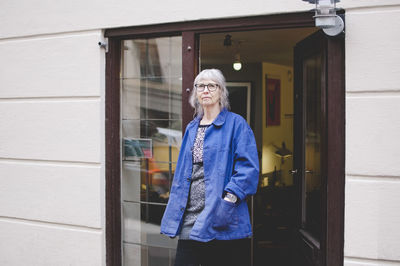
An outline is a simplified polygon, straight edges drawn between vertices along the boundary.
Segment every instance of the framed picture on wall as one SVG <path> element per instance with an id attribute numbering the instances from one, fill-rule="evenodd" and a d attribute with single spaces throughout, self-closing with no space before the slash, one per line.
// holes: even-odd
<path id="1" fill-rule="evenodd" d="M 266 125 L 267 127 L 272 126 L 276 126 L 280 125 L 280 116 L 281 111 L 280 102 L 280 98 L 281 84 L 280 79 L 274 78 L 269 78 L 266 74 L 265 79 L 266 83 Z"/>
<path id="2" fill-rule="evenodd" d="M 231 109 L 231 111 L 240 115 L 246 120 L 249 125 L 250 123 L 251 91 L 251 82 L 226 82 L 226 86 L 229 92 L 229 98 Z"/>

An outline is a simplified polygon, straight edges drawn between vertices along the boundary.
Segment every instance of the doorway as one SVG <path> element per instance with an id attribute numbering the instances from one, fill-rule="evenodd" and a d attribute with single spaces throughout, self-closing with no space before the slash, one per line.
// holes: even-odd
<path id="1" fill-rule="evenodd" d="M 327 65 L 327 52 L 321 43 L 327 38 L 314 27 L 298 29 L 288 29 L 222 32 L 199 35 L 199 71 L 208 68 L 218 68 L 224 73 L 230 95 L 231 110 L 243 116 L 253 129 L 256 138 L 260 163 L 260 180 L 257 193 L 248 200 L 253 227 L 250 265 L 265 265 L 265 261 L 276 266 L 307 265 L 324 265 L 324 252 L 327 229 L 325 225 L 326 219 L 326 185 L 327 180 L 325 159 L 327 152 L 326 147 L 326 113 Z M 297 75 L 295 81 L 294 71 Z"/>
<path id="2" fill-rule="evenodd" d="M 313 26 L 309 28 L 226 32 L 207 34 L 201 34 L 199 38 L 200 43 L 199 56 L 200 70 L 208 68 L 218 68 L 224 73 L 230 95 L 231 111 L 238 113 L 246 119 L 252 128 L 256 138 L 260 162 L 260 181 L 256 195 L 248 200 L 253 226 L 252 249 L 252 260 L 251 265 L 265 265 L 265 262 L 278 266 L 288 266 L 293 265 L 293 233 L 296 227 L 296 191 L 292 176 L 289 171 L 293 169 L 294 105 L 293 99 L 294 91 L 294 48 L 297 43 L 318 30 Z M 244 90 L 251 99 L 243 98 Z M 247 84 L 240 86 L 233 86 L 236 84 Z"/>
<path id="3" fill-rule="evenodd" d="M 292 84 L 300 80 L 298 68 L 304 66 L 303 61 L 296 61 L 293 50 L 297 43 L 314 35 L 315 30 L 311 14 L 302 13 L 220 20 L 192 22 L 108 30 L 105 36 L 109 38 L 109 51 L 107 55 L 106 134 L 107 241 L 107 265 L 132 265 L 156 265 L 161 260 L 173 266 L 173 244 L 157 237 L 159 220 L 152 220 L 151 209 L 164 208 L 165 202 L 151 202 L 150 194 L 153 183 L 145 164 L 136 166 L 133 170 L 121 169 L 121 160 L 127 160 L 126 165 L 131 166 L 131 161 L 143 162 L 150 159 L 127 156 L 126 140 L 150 138 L 159 146 L 172 147 L 169 135 L 159 143 L 161 130 L 165 125 L 156 127 L 156 131 L 141 130 L 149 127 L 146 121 L 161 120 L 177 120 L 183 131 L 193 115 L 187 100 L 195 76 L 201 69 L 213 67 L 221 69 L 226 76 L 231 93 L 232 110 L 244 116 L 255 133 L 260 159 L 261 173 L 258 193 L 248 201 L 253 223 L 252 255 L 250 265 L 342 265 L 343 260 L 344 126 L 344 103 L 343 40 L 332 46 L 332 41 L 324 39 L 322 54 L 331 58 L 324 61 L 323 69 L 330 69 L 323 78 L 326 100 L 321 106 L 327 107 L 322 116 L 326 125 L 335 125 L 324 129 L 326 151 L 335 151 L 324 158 L 325 182 L 321 185 L 325 188 L 320 199 L 320 205 L 324 207 L 322 237 L 319 243 L 303 229 L 304 182 L 299 181 L 305 178 L 303 163 L 305 155 L 293 139 L 302 135 L 303 120 L 296 119 L 295 113 L 303 117 L 304 101 L 293 101 L 304 94 L 294 92 L 303 87 Z M 181 69 L 176 77 L 179 82 L 173 82 L 175 71 L 161 71 L 169 75 L 159 77 L 149 70 L 159 65 L 161 70 L 165 67 Z M 130 213 L 120 206 L 125 202 L 152 206 Z M 172 178 L 174 166 L 174 152 L 169 152 L 165 163 L 169 178 Z M 159 108 L 167 105 L 154 104 L 166 94 L 170 100 L 167 118 L 163 116 L 166 111 Z M 134 101 L 139 108 L 131 109 L 132 101 L 127 98 L 133 93 L 154 100 Z M 124 177 L 130 180 L 136 198 L 125 199 L 127 186 Z M 239 71 L 233 70 L 233 64 L 237 60 L 243 64 Z M 129 134 L 121 145 L 120 133 Z M 326 50 L 329 45 L 336 54 L 335 58 Z M 148 111 L 135 114 L 128 113 L 137 109 Z M 230 35 L 231 45 L 225 45 L 226 38 Z M 309 56 L 308 49 L 303 49 L 301 55 Z M 122 124 L 127 131 L 119 133 Z M 335 93 L 328 96 L 329 88 Z M 142 254 L 130 258 L 131 254 Z M 305 46 L 312 48 L 312 42 Z M 126 110 L 130 117 L 124 116 Z M 131 73 L 127 69 L 136 70 Z"/>

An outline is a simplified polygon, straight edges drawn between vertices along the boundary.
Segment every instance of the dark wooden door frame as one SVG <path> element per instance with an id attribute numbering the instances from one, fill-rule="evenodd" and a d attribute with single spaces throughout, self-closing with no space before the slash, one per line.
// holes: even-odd
<path id="1" fill-rule="evenodd" d="M 327 57 L 327 65 L 328 71 L 327 80 L 328 88 L 326 92 L 327 105 L 326 124 L 327 122 L 326 133 L 327 144 L 326 147 L 327 152 L 326 167 L 326 195 L 327 199 L 326 204 L 326 227 L 327 229 L 325 246 L 326 253 L 325 260 L 327 266 L 343 265 L 344 233 L 344 215 L 345 193 L 345 55 L 344 38 L 331 38 L 327 45 L 328 56 Z"/>
<path id="2" fill-rule="evenodd" d="M 106 226 L 105 230 L 106 238 L 106 265 L 122 265 L 121 248 L 121 203 L 120 199 L 121 195 L 120 185 L 121 187 L 120 177 L 121 171 L 120 167 L 121 163 L 120 150 L 120 83 L 119 85 L 120 70 L 121 41 L 117 38 L 110 38 L 108 41 L 108 52 L 106 55 L 106 80 L 105 123 L 106 139 L 105 155 L 106 167 L 105 171 L 106 175 Z"/>
<path id="3" fill-rule="evenodd" d="M 318 264 L 329 266 L 343 265 L 344 231 L 344 197 L 345 175 L 345 94 L 344 71 L 344 36 L 332 37 L 326 36 L 323 32 L 319 31 L 308 37 L 295 47 L 295 55 L 299 53 L 303 59 L 318 53 L 322 53 L 323 76 L 321 92 L 321 150 L 321 166 L 323 179 L 321 186 L 321 217 L 321 235 L 319 242 L 315 240 L 303 230 L 299 230 L 300 237 L 309 241 L 308 246 L 316 245 L 319 249 L 313 251 L 311 255 L 320 260 Z M 297 153 L 305 150 L 303 121 L 304 117 L 303 110 L 303 90 L 301 81 L 303 76 L 302 67 L 302 59 L 295 56 L 295 81 L 295 87 L 298 91 L 295 95 L 295 112 L 297 117 L 295 121 L 295 147 L 300 147 L 295 154 L 294 167 L 297 171 L 295 180 L 299 189 L 299 198 L 301 198 L 304 176 L 304 157 Z M 299 202 L 298 225 L 302 224 L 301 202 Z"/>
<path id="4" fill-rule="evenodd" d="M 107 29 L 104 36 L 108 38 L 108 52 L 106 56 L 106 88 L 105 111 L 106 145 L 105 149 L 106 165 L 106 262 L 108 266 L 122 266 L 121 237 L 121 230 L 120 151 L 120 85 L 119 81 L 120 71 L 121 41 L 128 39 L 157 37 L 178 35 L 182 35 L 182 72 L 183 76 L 182 87 L 182 124 L 184 129 L 193 116 L 188 100 L 194 78 L 198 71 L 198 38 L 200 33 L 210 33 L 230 31 L 240 31 L 310 27 L 314 26 L 313 13 L 309 12 L 225 19 L 206 20 L 121 28 Z M 327 133 L 329 139 L 331 139 L 328 149 L 336 151 L 329 154 L 330 163 L 327 167 L 329 177 L 328 186 L 334 186 L 334 192 L 327 195 L 331 199 L 327 207 L 328 217 L 332 218 L 327 220 L 328 228 L 332 228 L 335 233 L 331 239 L 335 239 L 329 247 L 326 256 L 327 265 L 343 265 L 344 182 L 344 142 L 344 64 L 341 70 L 334 73 L 329 73 L 329 82 L 336 83 L 336 87 L 342 90 L 326 96 L 332 98 L 331 102 L 336 104 L 328 106 L 328 119 L 332 126 Z M 344 47 L 340 46 L 330 47 L 338 50 L 338 58 L 331 58 L 328 64 L 341 65 L 343 61 Z M 332 211 L 335 217 L 330 216 Z"/>

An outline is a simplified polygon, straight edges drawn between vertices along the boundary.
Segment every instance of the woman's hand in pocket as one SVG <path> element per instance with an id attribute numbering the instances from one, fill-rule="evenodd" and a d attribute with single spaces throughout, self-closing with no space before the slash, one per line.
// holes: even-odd
<path id="1" fill-rule="evenodd" d="M 236 204 L 225 200 L 221 198 L 219 201 L 214 218 L 214 225 L 213 223 L 214 228 L 219 229 L 223 229 L 227 228 L 229 224 L 232 224 L 233 213 L 236 207 Z"/>

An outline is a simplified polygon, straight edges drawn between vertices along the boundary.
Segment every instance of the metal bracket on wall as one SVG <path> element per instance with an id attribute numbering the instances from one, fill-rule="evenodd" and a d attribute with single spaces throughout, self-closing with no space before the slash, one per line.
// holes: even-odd
<path id="1" fill-rule="evenodd" d="M 99 41 L 98 43 L 99 47 L 105 49 L 106 54 L 108 51 L 108 43 L 107 39 L 103 41 Z"/>

